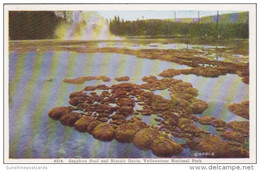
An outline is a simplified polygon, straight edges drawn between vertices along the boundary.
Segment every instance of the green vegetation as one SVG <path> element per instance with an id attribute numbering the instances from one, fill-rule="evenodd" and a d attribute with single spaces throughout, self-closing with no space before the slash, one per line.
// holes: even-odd
<path id="1" fill-rule="evenodd" d="M 186 19 L 181 19 L 184 21 L 164 20 L 153 19 L 147 20 L 125 21 L 120 19 L 119 17 L 115 17 L 110 23 L 109 27 L 111 32 L 116 35 L 121 36 L 134 36 L 150 38 L 183 38 L 181 37 L 203 38 L 207 39 L 207 38 L 230 39 L 238 38 L 247 39 L 248 37 L 248 24 L 247 13 L 237 13 L 233 14 L 216 16 L 204 17 L 199 20 L 195 20 L 191 21 Z"/>
<path id="2" fill-rule="evenodd" d="M 54 12 L 50 11 L 10 11 L 9 14 L 9 38 L 12 40 L 24 40 L 39 39 L 43 39 L 54 38 L 54 34 L 56 29 L 56 27 L 62 19 L 62 18 L 56 16 Z"/>
<path id="3" fill-rule="evenodd" d="M 237 23 L 247 23 L 248 21 L 248 12 L 242 12 L 238 13 L 231 13 L 219 15 L 219 17 L 218 19 L 220 24 Z M 212 15 L 214 16 L 205 16 L 200 18 L 200 22 L 205 23 L 209 23 L 216 22 L 217 20 L 217 15 Z M 180 19 L 176 19 L 177 21 L 185 23 L 191 23 L 195 21 L 198 21 L 198 18 L 184 18 Z M 169 19 L 169 21 L 175 21 L 175 19 Z"/>

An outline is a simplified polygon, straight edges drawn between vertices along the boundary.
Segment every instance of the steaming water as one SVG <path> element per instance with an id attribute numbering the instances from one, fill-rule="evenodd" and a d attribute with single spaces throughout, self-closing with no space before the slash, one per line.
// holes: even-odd
<path id="1" fill-rule="evenodd" d="M 66 21 L 60 22 L 55 31 L 55 34 L 58 39 L 65 40 L 119 40 L 123 39 L 110 33 L 108 21 L 107 21 L 96 13 L 97 12 L 78 12 L 74 11 L 76 12 L 69 12 L 70 17 L 66 19 Z M 57 15 L 61 17 L 62 13 L 58 14 L 60 12 L 57 12 Z"/>
<path id="2" fill-rule="evenodd" d="M 111 78 L 111 82 L 106 82 L 105 85 L 111 85 L 119 83 L 112 78 L 128 75 L 131 79 L 132 83 L 142 84 L 141 77 L 149 75 L 157 75 L 165 69 L 173 68 L 177 69 L 188 68 L 185 66 L 164 61 L 139 58 L 131 55 L 127 55 L 112 53 L 95 53 L 91 54 L 70 52 L 66 51 L 49 51 L 43 52 L 31 51 L 24 53 L 15 51 L 11 51 L 9 55 L 9 126 L 10 158 L 54 158 L 58 157 L 71 158 L 107 157 L 112 158 L 149 157 L 156 157 L 150 150 L 146 151 L 140 150 L 131 143 L 119 143 L 114 140 L 110 142 L 103 142 L 95 139 L 90 135 L 86 133 L 79 133 L 72 128 L 61 125 L 59 121 L 55 121 L 49 118 L 47 114 L 50 109 L 55 107 L 68 105 L 69 95 L 71 92 L 80 90 L 89 85 L 105 84 L 101 81 L 90 81 L 80 85 L 65 84 L 62 80 L 65 78 L 75 78 L 80 76 L 101 75 L 105 75 Z M 181 75 L 175 78 L 185 81 L 191 82 L 193 86 L 199 90 L 199 98 L 206 100 L 209 104 L 209 108 L 201 115 L 209 115 L 218 117 L 228 122 L 235 120 L 244 120 L 228 111 L 225 106 L 230 103 L 239 102 L 248 98 L 248 86 L 244 84 L 238 76 L 234 75 L 221 76 L 217 78 L 208 78 L 192 75 L 185 76 Z M 175 157 L 192 157 L 190 149 L 185 149 L 183 153 Z M 168 91 L 157 91 L 156 93 L 169 98 Z M 150 117 L 142 117 L 146 122 L 152 124 L 154 116 Z M 215 134 L 215 128 L 208 126 L 201 127 Z M 176 141 L 181 142 L 181 139 L 175 139 Z"/>

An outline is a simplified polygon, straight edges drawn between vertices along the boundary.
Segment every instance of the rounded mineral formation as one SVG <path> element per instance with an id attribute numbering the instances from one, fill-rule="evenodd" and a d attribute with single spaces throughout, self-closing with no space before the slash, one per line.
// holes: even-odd
<path id="1" fill-rule="evenodd" d="M 67 107 L 63 106 L 65 107 L 59 107 L 53 108 L 48 112 L 48 116 L 53 119 L 56 120 L 57 120 L 62 116 L 65 114 L 69 113 L 73 111 L 73 108 L 71 107 Z"/>
<path id="2" fill-rule="evenodd" d="M 221 128 L 225 127 L 226 123 L 226 122 L 219 118 L 214 118 L 216 119 L 212 120 L 211 125 L 218 128 L 223 127 Z"/>
<path id="3" fill-rule="evenodd" d="M 92 135 L 97 139 L 104 141 L 110 141 L 114 139 L 114 134 L 115 130 L 114 127 L 108 124 L 98 124 L 100 125 L 96 126 L 92 132 Z"/>
<path id="4" fill-rule="evenodd" d="M 222 131 L 221 136 L 226 139 L 233 141 L 236 141 L 242 143 L 242 144 L 245 143 L 245 139 L 241 133 L 239 132 L 227 129 L 227 130 Z"/>
<path id="5" fill-rule="evenodd" d="M 130 125 L 132 124 L 125 123 L 123 124 L 121 124 L 115 131 L 115 139 L 120 142 L 131 142 L 133 137 L 136 133 L 136 132 Z"/>
<path id="6" fill-rule="evenodd" d="M 203 117 L 199 117 L 198 120 L 200 124 L 207 125 L 211 125 L 215 127 L 224 127 L 226 123 L 224 123 L 226 122 L 218 118 L 210 116 L 201 116 Z"/>
<path id="7" fill-rule="evenodd" d="M 128 76 L 124 76 L 122 77 L 116 77 L 115 80 L 118 81 L 129 81 L 130 78 Z"/>
<path id="8" fill-rule="evenodd" d="M 247 150 L 240 146 L 239 147 L 231 144 L 226 141 L 222 140 L 220 137 L 213 135 L 207 135 L 209 136 L 204 136 L 204 137 L 200 139 L 199 143 L 195 144 L 193 148 L 195 150 L 197 150 L 211 154 L 211 155 L 207 157 L 221 158 L 235 158 L 248 157 L 248 150 Z"/>
<path id="9" fill-rule="evenodd" d="M 249 119 L 249 101 L 247 100 L 245 101 L 244 101 L 240 103 L 235 103 L 227 105 L 228 110 L 233 113 L 244 118 Z"/>
<path id="10" fill-rule="evenodd" d="M 69 103 L 74 106 L 76 106 L 81 103 L 82 103 L 87 99 L 85 97 L 81 96 L 77 96 L 72 98 L 69 100 Z"/>
<path id="11" fill-rule="evenodd" d="M 96 89 L 96 86 L 86 86 L 84 89 L 84 91 L 92 91 Z"/>
<path id="12" fill-rule="evenodd" d="M 172 157 L 170 156 L 178 154 L 182 153 L 183 149 L 181 145 L 172 140 L 168 138 L 162 137 L 163 136 L 156 138 L 152 143 L 151 148 L 152 152 L 156 155 L 160 157 Z"/>
<path id="13" fill-rule="evenodd" d="M 185 92 L 183 93 L 187 93 L 195 97 L 198 95 L 198 90 L 195 88 L 189 87 L 183 91 Z"/>
<path id="14" fill-rule="evenodd" d="M 202 112 L 208 108 L 208 104 L 204 101 L 199 99 L 196 99 L 194 102 L 189 105 L 189 107 L 193 110 L 191 111 L 195 114 L 201 114 Z"/>
<path id="15" fill-rule="evenodd" d="M 75 91 L 77 92 L 72 92 L 69 97 L 69 98 L 80 97 L 78 96 L 86 97 L 86 94 L 82 91 Z"/>
<path id="16" fill-rule="evenodd" d="M 247 121 L 231 121 L 233 122 L 229 122 L 227 125 L 227 127 L 240 132 L 244 134 L 242 135 L 247 135 L 248 137 L 249 131 L 249 122 Z"/>
<path id="17" fill-rule="evenodd" d="M 249 84 L 249 76 L 246 76 L 242 78 L 242 80 L 245 84 Z"/>
<path id="18" fill-rule="evenodd" d="M 133 142 L 138 148 L 143 149 L 150 149 L 150 147 L 153 141 L 156 137 L 160 136 L 160 134 L 158 130 L 150 128 L 145 128 L 143 129 L 142 129 L 136 133 L 133 139 Z"/>
<path id="19" fill-rule="evenodd" d="M 147 127 L 147 126 L 144 122 L 137 120 L 133 121 L 135 122 L 130 122 L 121 124 L 115 131 L 115 139 L 120 142 L 131 142 L 135 134 L 141 129 Z"/>
<path id="20" fill-rule="evenodd" d="M 216 119 L 214 118 L 216 117 L 206 116 L 201 116 L 203 117 L 199 117 L 198 120 L 200 124 L 207 125 L 211 125 L 212 120 Z"/>
<path id="21" fill-rule="evenodd" d="M 75 129 L 79 131 L 80 132 L 86 132 L 89 124 L 90 124 L 90 123 L 95 121 L 95 118 L 93 117 L 87 116 L 83 116 L 85 117 L 82 117 L 78 120 L 76 121 L 74 125 Z"/>
<path id="22" fill-rule="evenodd" d="M 60 118 L 60 121 L 63 125 L 68 126 L 72 126 L 70 127 L 74 126 L 74 123 L 82 117 L 82 114 L 74 112 L 70 112 L 72 113 L 68 113 L 64 115 Z"/>
<path id="23" fill-rule="evenodd" d="M 88 125 L 87 130 L 87 132 L 91 134 L 95 128 L 96 127 L 100 124 L 101 124 L 101 122 L 96 120 L 92 122 Z"/>

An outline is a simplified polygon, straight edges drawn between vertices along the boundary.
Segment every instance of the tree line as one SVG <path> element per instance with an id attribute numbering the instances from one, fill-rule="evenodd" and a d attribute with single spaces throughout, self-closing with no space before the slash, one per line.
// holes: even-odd
<path id="1" fill-rule="evenodd" d="M 9 14 L 9 38 L 12 40 L 25 40 L 38 39 L 42 39 L 55 38 L 54 35 L 56 27 L 63 18 L 57 17 L 53 11 L 10 11 Z"/>
<path id="2" fill-rule="evenodd" d="M 191 37 L 196 38 L 208 38 L 229 39 L 240 38 L 244 39 L 248 39 L 248 23 L 231 23 L 211 22 L 213 23 L 207 22 L 189 22 L 191 23 L 183 22 L 178 22 L 167 20 L 152 19 L 148 20 L 125 21 L 117 16 L 115 16 L 113 20 L 110 20 L 109 25 L 110 31 L 114 34 L 120 36 L 137 36 L 155 38 L 167 38 L 182 37 L 187 38 Z"/>

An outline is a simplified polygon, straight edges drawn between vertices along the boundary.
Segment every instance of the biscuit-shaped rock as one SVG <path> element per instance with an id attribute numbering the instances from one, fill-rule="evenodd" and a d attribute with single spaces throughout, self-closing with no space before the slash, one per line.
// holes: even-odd
<path id="1" fill-rule="evenodd" d="M 195 67 L 191 69 L 190 68 L 190 73 L 197 75 L 199 75 L 205 77 L 218 77 L 219 75 L 223 75 L 226 73 L 223 73 L 219 70 L 215 68 L 207 67 Z"/>
<path id="2" fill-rule="evenodd" d="M 164 77 L 173 77 L 177 75 L 180 75 L 182 73 L 181 70 L 171 69 L 167 69 L 169 70 L 164 70 L 163 72 L 159 74 L 159 76 Z"/>
<path id="3" fill-rule="evenodd" d="M 133 139 L 133 142 L 138 148 L 143 149 L 150 149 L 150 147 L 153 141 L 156 137 L 160 136 L 160 134 L 158 130 L 150 128 L 145 128 L 143 129 L 142 129 L 136 133 Z"/>
<path id="4" fill-rule="evenodd" d="M 247 100 L 245 101 L 244 101 L 240 103 L 236 103 L 230 104 L 227 106 L 228 110 L 237 115 L 244 118 L 249 119 L 249 101 Z"/>
<path id="5" fill-rule="evenodd" d="M 181 145 L 172 140 L 168 138 L 162 136 L 157 138 L 152 142 L 151 148 L 152 152 L 156 155 L 160 157 L 171 157 L 172 155 L 176 155 L 182 153 L 183 149 Z"/>
<path id="6" fill-rule="evenodd" d="M 75 129 L 79 131 L 80 132 L 87 132 L 87 129 L 90 123 L 95 121 L 95 118 L 93 117 L 87 116 L 83 116 L 85 117 L 82 117 L 78 120 L 76 121 L 74 125 Z"/>
<path id="7" fill-rule="evenodd" d="M 152 81 L 157 80 L 157 77 L 155 76 L 150 76 L 152 75 L 148 76 L 144 76 L 142 79 L 142 81 L 147 82 L 154 82 Z"/>
<path id="8" fill-rule="evenodd" d="M 91 134 L 95 128 L 96 127 L 100 124 L 101 124 L 101 122 L 96 120 L 92 122 L 88 125 L 87 130 L 87 132 Z"/>
<path id="9" fill-rule="evenodd" d="M 127 116 L 132 115 L 134 111 L 133 108 L 134 107 L 128 106 L 122 106 L 122 108 L 121 106 L 117 112 L 121 114 L 122 115 Z"/>
<path id="10" fill-rule="evenodd" d="M 59 118 L 65 114 L 69 113 L 73 111 L 73 108 L 72 107 L 68 107 L 62 106 L 64 107 L 59 107 L 53 108 L 48 112 L 48 116 L 53 119 L 56 120 L 61 119 Z"/>
<path id="11" fill-rule="evenodd" d="M 184 93 L 187 93 L 195 97 L 198 95 L 198 89 L 190 87 L 186 89 L 185 88 Z"/>
<path id="12" fill-rule="evenodd" d="M 185 88 L 191 88 L 192 86 L 192 84 L 188 82 L 180 82 L 178 83 L 174 86 Z"/>
<path id="13" fill-rule="evenodd" d="M 249 76 L 246 76 L 242 78 L 242 80 L 245 84 L 249 84 Z"/>
<path id="14" fill-rule="evenodd" d="M 105 90 L 107 90 L 111 87 L 109 87 L 104 84 L 96 86 L 96 89 Z"/>
<path id="15" fill-rule="evenodd" d="M 103 141 L 110 141 L 114 139 L 114 135 L 115 129 L 114 127 L 108 124 L 98 124 L 100 125 L 96 126 L 92 132 L 92 135 L 97 139 Z"/>
<path id="16" fill-rule="evenodd" d="M 178 125 L 180 128 L 186 125 L 194 124 L 194 121 L 190 119 L 185 118 L 181 118 L 179 121 L 179 124 Z"/>
<path id="17" fill-rule="evenodd" d="M 213 121 L 212 119 L 211 125 L 218 128 L 220 127 L 224 127 L 226 124 L 226 122 L 221 119 L 217 118 L 216 117 Z"/>
<path id="18" fill-rule="evenodd" d="M 82 117 L 82 114 L 74 112 L 70 112 L 72 113 L 68 113 L 64 115 L 60 118 L 60 121 L 63 125 L 68 126 L 72 126 L 70 127 L 74 126 L 74 123 Z"/>
<path id="19" fill-rule="evenodd" d="M 103 76 L 102 79 L 104 82 L 109 82 L 111 79 L 109 77 Z"/>
<path id="20" fill-rule="evenodd" d="M 92 91 L 96 90 L 97 87 L 95 86 L 86 86 L 84 89 L 84 91 Z"/>
<path id="21" fill-rule="evenodd" d="M 224 127 L 226 123 L 224 123 L 226 122 L 218 118 L 210 116 L 201 116 L 203 117 L 199 117 L 198 120 L 200 124 L 207 125 L 211 125 L 215 127 Z"/>
<path id="22" fill-rule="evenodd" d="M 118 81 L 129 81 L 130 78 L 128 76 L 124 76 L 122 77 L 116 77 L 115 80 Z"/>
<path id="23" fill-rule="evenodd" d="M 76 106 L 81 103 L 83 103 L 86 99 L 86 97 L 81 96 L 77 96 L 72 98 L 69 100 L 69 103 L 74 106 Z"/>
<path id="24" fill-rule="evenodd" d="M 149 99 L 153 98 L 154 94 L 153 92 L 152 92 L 145 91 L 141 93 L 140 96 L 145 98 L 149 98 Z"/>
<path id="25" fill-rule="evenodd" d="M 122 124 L 116 129 L 115 134 L 115 139 L 120 142 L 131 142 L 133 137 L 136 133 L 136 132 L 132 127 L 131 129 L 130 125 L 131 124 L 126 123 Z"/>
<path id="26" fill-rule="evenodd" d="M 82 84 L 89 79 L 87 78 L 89 77 L 77 77 L 79 78 L 69 79 L 63 79 L 63 82 L 67 83 L 76 84 Z"/>
<path id="27" fill-rule="evenodd" d="M 185 118 L 181 118 L 178 125 L 179 127 L 182 131 L 182 132 L 186 133 L 197 134 L 203 133 L 207 133 L 207 132 L 195 125 L 193 120 Z"/>
<path id="28" fill-rule="evenodd" d="M 226 156 L 223 157 L 232 158 L 248 158 L 249 156 L 249 151 L 245 149 L 240 146 L 229 145 L 227 148 L 228 149 L 227 152 Z"/>
<path id="29" fill-rule="evenodd" d="M 101 122 L 106 123 L 108 120 L 108 118 L 106 117 L 98 117 L 97 120 Z"/>
<path id="30" fill-rule="evenodd" d="M 116 104 L 119 106 L 133 106 L 131 107 L 135 106 L 135 102 L 134 99 L 130 98 L 119 98 L 116 100 Z"/>
<path id="31" fill-rule="evenodd" d="M 247 150 L 240 146 L 233 145 L 230 143 L 221 139 L 221 138 L 214 135 L 207 135 L 209 136 L 205 136 L 201 139 L 199 141 L 192 149 L 197 150 L 208 153 L 211 155 L 207 157 L 222 158 L 244 158 L 249 156 L 248 150 Z"/>
<path id="32" fill-rule="evenodd" d="M 200 124 L 207 125 L 211 125 L 212 120 L 216 119 L 214 118 L 216 117 L 207 116 L 203 116 L 199 118 L 198 117 L 198 121 Z"/>
<path id="33" fill-rule="evenodd" d="M 72 92 L 69 97 L 69 98 L 80 97 L 80 96 L 84 97 L 88 96 L 82 91 L 75 91 L 77 92 Z"/>
<path id="34" fill-rule="evenodd" d="M 224 130 L 223 132 L 222 130 L 221 136 L 226 139 L 233 141 L 236 141 L 241 143 L 245 143 L 245 139 L 241 133 L 236 131 L 230 130 Z"/>
<path id="35" fill-rule="evenodd" d="M 196 99 L 194 102 L 189 105 L 189 106 L 194 114 L 200 114 L 208 108 L 208 104 L 204 101 L 199 99 Z"/>
<path id="36" fill-rule="evenodd" d="M 99 76 L 95 76 L 79 77 L 71 79 L 66 79 L 62 80 L 66 83 L 77 84 L 82 84 L 86 81 L 97 80 L 104 80 L 102 81 L 106 82 L 110 81 L 110 78 L 106 76 L 102 76 L 103 75 Z"/>
<path id="37" fill-rule="evenodd" d="M 180 92 L 172 94 L 171 95 L 172 99 L 179 99 L 190 100 L 190 99 L 194 98 L 194 96 L 188 93 Z"/>
<path id="38" fill-rule="evenodd" d="M 241 133 L 243 133 L 243 134 L 248 136 L 249 132 L 249 122 L 247 121 L 231 121 L 233 122 L 229 122 L 227 125 L 227 127 L 237 131 Z"/>
<path id="39" fill-rule="evenodd" d="M 115 139 L 120 142 L 131 142 L 134 136 L 139 130 L 144 128 L 147 127 L 146 123 L 145 123 L 141 121 L 137 120 L 133 122 L 124 123 L 120 125 L 120 126 L 116 128 L 115 133 Z"/>

